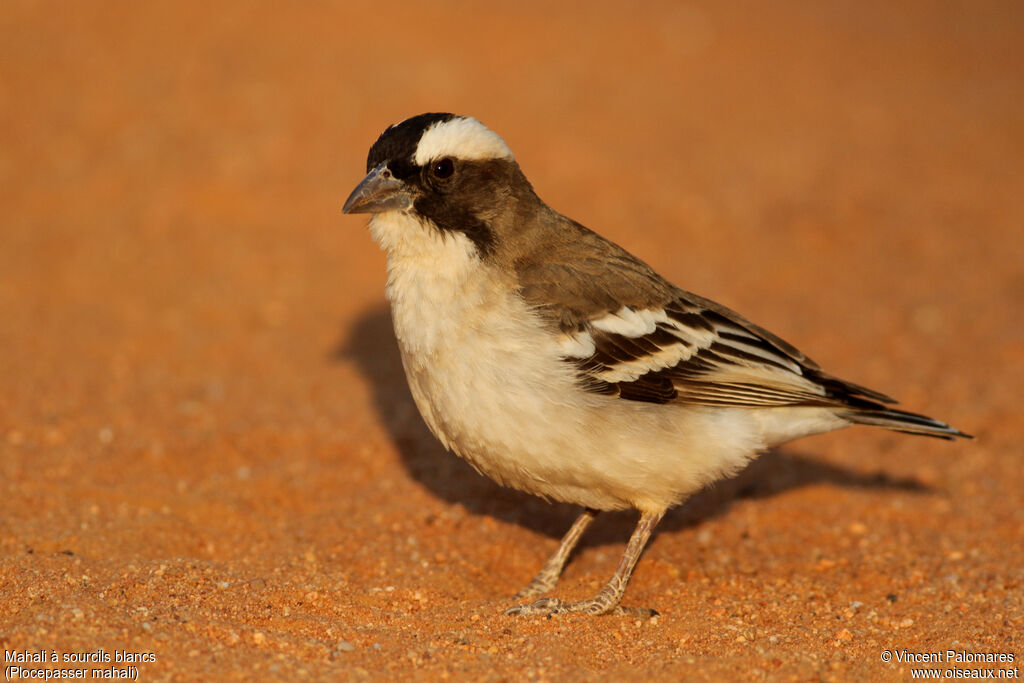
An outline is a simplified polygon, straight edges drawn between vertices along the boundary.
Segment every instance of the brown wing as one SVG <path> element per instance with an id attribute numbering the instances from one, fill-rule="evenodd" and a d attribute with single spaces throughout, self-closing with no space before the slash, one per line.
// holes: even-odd
<path id="1" fill-rule="evenodd" d="M 582 386 L 589 391 L 639 401 L 662 403 L 673 401 L 718 406 L 778 406 L 813 405 L 874 409 L 893 400 L 882 394 L 828 375 L 798 349 L 732 311 L 709 300 L 676 288 L 626 251 L 569 220 L 558 238 L 538 248 L 517 266 L 522 296 L 542 317 L 558 329 L 566 341 L 566 361 L 576 364 Z"/>

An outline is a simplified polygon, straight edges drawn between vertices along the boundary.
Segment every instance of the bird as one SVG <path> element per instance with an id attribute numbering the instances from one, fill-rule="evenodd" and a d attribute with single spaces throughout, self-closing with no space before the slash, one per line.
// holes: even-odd
<path id="1" fill-rule="evenodd" d="M 388 127 L 369 149 L 365 176 L 345 201 L 343 214 L 369 214 L 368 229 L 387 256 L 386 296 L 410 392 L 425 423 L 444 447 L 502 486 L 584 508 L 554 552 L 505 613 L 526 617 L 567 613 L 656 615 L 654 610 L 621 605 L 629 578 L 655 527 L 668 510 L 715 481 L 736 474 L 761 452 L 794 439 L 859 424 L 948 439 L 973 437 L 938 420 L 892 407 L 895 401 L 884 394 L 830 375 L 794 346 L 724 306 L 675 286 L 626 250 L 553 209 L 539 198 L 504 139 L 474 118 L 446 113 L 423 113 Z M 611 579 L 591 598 L 574 603 L 549 596 L 579 540 L 599 511 L 637 510 L 640 517 Z"/>

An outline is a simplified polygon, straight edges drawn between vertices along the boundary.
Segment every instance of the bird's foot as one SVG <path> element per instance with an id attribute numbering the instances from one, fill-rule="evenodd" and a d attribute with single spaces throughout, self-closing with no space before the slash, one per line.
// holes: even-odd
<path id="1" fill-rule="evenodd" d="M 518 605 L 507 610 L 503 613 L 507 615 L 528 616 L 549 616 L 564 613 L 568 611 L 567 604 L 556 598 L 542 598 L 531 603 Z M 515 596 L 515 600 L 523 597 L 529 597 L 523 595 L 529 588 L 529 587 Z"/>
<path id="2" fill-rule="evenodd" d="M 552 568 L 546 567 L 525 587 L 513 596 L 513 600 L 528 600 L 542 595 L 552 590 L 557 583 L 559 576 L 559 570 Z"/>
<path id="3" fill-rule="evenodd" d="M 593 615 L 609 614 L 631 616 L 639 618 L 649 618 L 660 615 L 655 610 L 648 608 L 627 607 L 602 599 L 600 595 L 591 599 L 574 603 L 566 602 L 556 598 L 542 598 L 531 603 L 515 606 L 505 611 L 505 615 L 530 616 L 549 616 L 570 613 L 585 613 Z"/>

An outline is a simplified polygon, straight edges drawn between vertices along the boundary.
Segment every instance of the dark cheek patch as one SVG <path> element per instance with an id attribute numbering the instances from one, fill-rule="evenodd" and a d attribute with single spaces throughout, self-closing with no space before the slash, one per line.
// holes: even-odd
<path id="1" fill-rule="evenodd" d="M 495 251 L 495 233 L 488 220 L 507 198 L 512 166 L 505 160 L 456 160 L 454 174 L 449 178 L 439 179 L 432 176 L 429 166 L 422 168 L 418 184 L 423 190 L 423 194 L 414 201 L 415 210 L 432 221 L 443 231 L 463 233 L 474 243 L 481 257 L 487 257 Z"/>
<path id="2" fill-rule="evenodd" d="M 449 202 L 445 196 L 433 192 L 417 198 L 414 202 L 414 209 L 423 216 L 431 220 L 443 231 L 463 233 L 473 242 L 481 256 L 485 257 L 491 254 L 494 248 L 494 234 L 489 226 L 470 212 L 463 206 Z"/>

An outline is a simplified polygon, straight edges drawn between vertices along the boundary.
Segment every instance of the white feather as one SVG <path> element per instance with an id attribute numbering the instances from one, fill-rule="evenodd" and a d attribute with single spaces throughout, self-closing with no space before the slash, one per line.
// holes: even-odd
<path id="1" fill-rule="evenodd" d="M 424 132 L 418 144 L 414 158 L 415 163 L 422 166 L 434 160 L 446 157 L 453 157 L 466 160 L 505 159 L 511 160 L 515 157 L 502 138 L 472 117 L 458 117 L 447 121 L 435 123 Z"/>
<path id="2" fill-rule="evenodd" d="M 588 358 L 594 354 L 596 350 L 596 346 L 592 336 L 586 332 L 579 332 L 577 333 L 564 333 L 558 337 L 558 344 L 563 357 L 567 358 L 584 359 Z"/>
<path id="3" fill-rule="evenodd" d="M 609 383 L 632 382 L 648 373 L 670 368 L 688 360 L 701 350 L 718 344 L 764 360 L 764 365 L 754 360 L 736 359 L 722 363 L 715 360 L 706 361 L 715 366 L 714 378 L 719 382 L 739 382 L 754 386 L 765 385 L 766 405 L 776 402 L 766 398 L 773 387 L 824 396 L 824 387 L 805 379 L 799 365 L 783 355 L 761 347 L 758 338 L 742 328 L 731 323 L 716 322 L 712 331 L 703 327 L 692 327 L 668 316 L 664 310 L 645 309 L 636 311 L 626 306 L 616 311 L 593 320 L 589 323 L 594 330 L 633 339 L 638 339 L 651 334 L 659 327 L 678 338 L 680 343 L 665 345 L 662 341 L 659 349 L 632 359 L 617 362 L 604 369 L 591 371 L 591 377 Z M 565 356 L 575 358 L 587 358 L 583 350 L 597 347 L 591 335 L 583 331 L 573 336 L 576 346 Z M 723 331 L 732 334 L 730 338 L 721 337 Z M 746 395 L 743 400 L 752 400 L 752 396 Z M 726 392 L 720 392 L 720 397 L 725 397 Z"/>
<path id="4" fill-rule="evenodd" d="M 706 348 L 719 339 L 717 332 L 708 330 L 703 328 L 694 328 L 683 324 L 675 320 L 670 320 L 667 327 L 668 331 L 687 343 L 702 348 Z"/>
<path id="5" fill-rule="evenodd" d="M 593 374 L 596 378 L 606 382 L 613 383 L 633 381 L 649 372 L 655 372 L 666 368 L 673 367 L 689 358 L 694 354 L 692 349 L 680 343 L 664 348 L 659 351 L 637 359 L 633 361 L 619 363 L 610 368 Z"/>
<path id="6" fill-rule="evenodd" d="M 591 325 L 595 328 L 609 333 L 632 337 L 638 337 L 655 332 L 657 322 L 665 322 L 669 320 L 663 310 L 656 311 L 646 310 L 635 311 L 628 307 L 623 307 L 617 311 L 591 321 Z"/>

